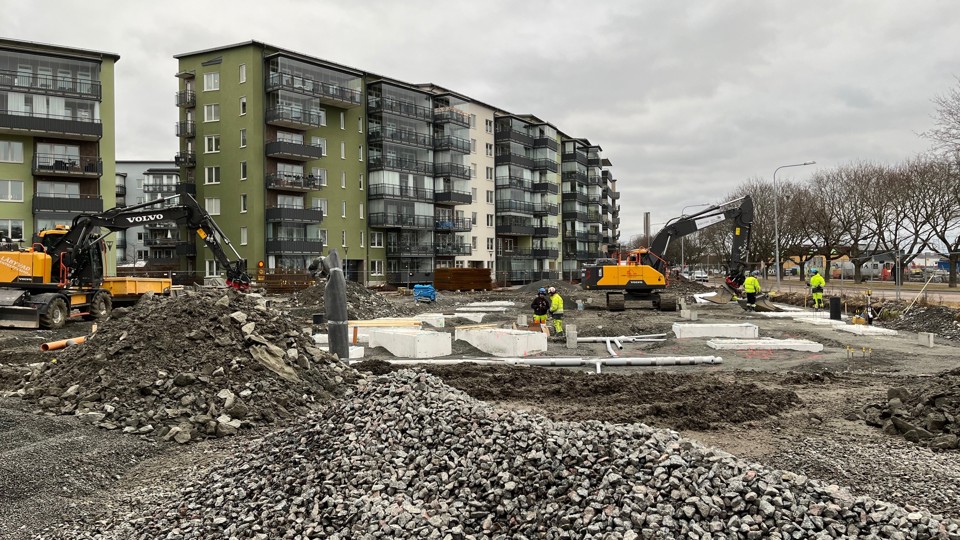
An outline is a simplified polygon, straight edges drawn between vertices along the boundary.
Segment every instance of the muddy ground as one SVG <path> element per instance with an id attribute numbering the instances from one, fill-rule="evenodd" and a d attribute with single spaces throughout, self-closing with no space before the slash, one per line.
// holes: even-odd
<path id="1" fill-rule="evenodd" d="M 670 331 L 680 314 L 638 309 L 613 314 L 603 310 L 601 296 L 558 283 L 567 305 L 566 323 L 577 325 L 580 336 L 610 336 L 667 333 L 665 342 L 623 344 L 622 356 L 720 355 L 722 365 L 648 368 L 605 368 L 600 376 L 587 369 L 428 364 L 424 368 L 474 396 L 505 407 L 532 410 L 556 420 L 638 422 L 674 430 L 753 461 L 849 487 L 854 492 L 960 519 L 960 450 L 933 451 L 866 424 L 863 417 L 864 405 L 886 401 L 888 389 L 895 387 L 923 388 L 945 371 L 960 367 L 960 344 L 940 339 L 933 348 L 921 347 L 912 331 L 889 337 L 862 337 L 815 325 L 743 312 L 737 305 L 697 307 L 698 322 L 749 322 L 757 324 L 763 337 L 811 339 L 825 345 L 823 352 L 769 351 L 714 351 L 702 340 L 677 340 Z M 175 490 L 184 478 L 234 452 L 240 437 L 258 437 L 260 432 L 184 445 L 82 425 L 74 416 L 37 415 L 34 405 L 12 397 L 0 400 L 0 538 L 34 538 L 41 528 L 82 516 L 96 516 L 100 510 L 146 490 Z M 90 333 L 90 323 L 72 322 L 59 332 L 0 330 L 0 391 L 14 388 L 28 363 L 54 361 L 57 353 L 39 353 L 39 343 Z M 535 283 L 516 290 L 475 293 L 441 293 L 436 304 L 415 304 L 412 298 L 386 294 L 367 305 L 394 306 L 396 316 L 419 312 L 453 312 L 459 304 L 485 300 L 517 301 L 516 308 L 493 319 L 507 327 L 520 314 L 527 314 Z M 548 356 L 609 356 L 603 343 L 582 343 L 574 350 L 557 341 L 550 341 Z M 366 361 L 354 367 L 373 372 L 395 369 L 387 362 L 391 356 L 382 349 L 368 349 Z M 311 326 L 303 295 L 293 300 L 289 316 Z M 456 346 L 455 357 L 480 357 L 473 347 Z M 676 290 L 682 295 L 699 291 L 701 285 L 690 284 Z M 291 299 L 274 298 L 280 309 Z M 583 302 L 584 311 L 576 311 L 577 299 Z"/>

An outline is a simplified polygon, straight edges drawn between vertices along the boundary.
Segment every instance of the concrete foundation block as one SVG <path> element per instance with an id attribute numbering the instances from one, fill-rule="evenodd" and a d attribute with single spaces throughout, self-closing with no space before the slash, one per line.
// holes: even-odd
<path id="1" fill-rule="evenodd" d="M 498 357 L 522 357 L 535 353 L 547 351 L 547 336 L 541 332 L 533 332 L 521 330 L 501 329 L 495 328 L 491 329 L 455 329 L 455 339 L 465 341 L 485 353 Z"/>
<path id="2" fill-rule="evenodd" d="M 369 347 L 383 347 L 395 356 L 403 358 L 413 358 L 420 359 L 447 356 L 452 353 L 452 342 L 450 334 L 443 332 L 438 332 L 425 330 L 390 328 L 369 328 Z"/>
<path id="3" fill-rule="evenodd" d="M 698 317 L 697 311 L 692 309 L 681 309 L 680 314 L 681 318 L 693 321 L 697 321 Z"/>
<path id="4" fill-rule="evenodd" d="M 493 313 L 504 313 L 511 308 L 506 307 L 490 306 L 463 306 L 457 308 L 457 312 L 480 312 L 484 313 L 488 312 Z"/>
<path id="5" fill-rule="evenodd" d="M 895 335 L 899 334 L 896 330 L 865 325 L 845 325 L 835 327 L 835 330 L 854 334 L 863 336 L 874 335 L 872 336 L 891 335 Z"/>
<path id="6" fill-rule="evenodd" d="M 488 314 L 485 312 L 464 312 L 456 311 L 453 317 L 462 318 L 478 323 L 482 322 L 483 318 Z"/>
<path id="7" fill-rule="evenodd" d="M 731 324 L 696 324 L 674 323 L 672 329 L 678 339 L 709 337 L 736 338 L 745 339 L 758 339 L 759 331 L 757 326 L 749 323 Z"/>
<path id="8" fill-rule="evenodd" d="M 921 346 L 932 347 L 934 346 L 934 340 L 935 334 L 927 332 L 918 332 L 918 341 Z"/>
<path id="9" fill-rule="evenodd" d="M 520 327 L 526 327 L 527 325 L 527 316 L 522 314 L 517 316 L 517 326 Z"/>
<path id="10" fill-rule="evenodd" d="M 505 308 L 512 307 L 516 304 L 511 301 L 489 301 L 487 302 L 475 302 L 469 303 L 464 306 L 469 307 L 477 307 L 481 308 L 490 307 L 501 307 Z"/>
<path id="11" fill-rule="evenodd" d="M 365 348 L 360 346 L 349 346 L 349 359 L 364 359 Z"/>
<path id="12" fill-rule="evenodd" d="M 800 323 L 821 326 L 843 326 L 847 324 L 847 323 L 841 320 L 837 320 L 820 318 L 796 318 L 794 320 Z"/>
<path id="13" fill-rule="evenodd" d="M 715 339 L 707 341 L 707 345 L 711 348 L 719 350 L 791 350 L 811 352 L 819 352 L 823 350 L 823 345 L 809 340 L 791 339 L 779 339 L 766 338 L 762 339 Z"/>
<path id="14" fill-rule="evenodd" d="M 577 337 L 578 333 L 576 325 L 569 324 L 565 326 L 564 331 L 566 335 L 566 343 L 565 345 L 567 349 L 577 349 Z"/>

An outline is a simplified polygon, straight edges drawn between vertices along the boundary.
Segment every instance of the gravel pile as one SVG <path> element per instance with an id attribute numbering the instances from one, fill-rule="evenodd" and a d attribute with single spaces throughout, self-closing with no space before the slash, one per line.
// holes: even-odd
<path id="1" fill-rule="evenodd" d="M 14 394 L 36 404 L 43 412 L 75 415 L 84 421 L 107 429 L 157 437 L 184 443 L 200 438 L 232 435 L 245 428 L 270 424 L 305 412 L 343 392 L 343 387 L 356 377 L 355 371 L 316 347 L 312 339 L 256 296 L 219 290 L 193 293 L 171 298 L 146 297 L 130 310 L 117 310 L 86 343 L 56 352 L 54 361 L 34 365 Z"/>
<path id="2" fill-rule="evenodd" d="M 528 293 L 532 296 L 535 296 L 539 288 L 549 289 L 550 286 L 555 287 L 560 294 L 565 298 L 567 294 L 571 293 L 584 292 L 577 283 L 572 284 L 568 282 L 560 280 L 541 280 L 529 283 L 517 288 L 516 290 L 523 293 Z"/>
<path id="3" fill-rule="evenodd" d="M 960 342 L 960 310 L 955 309 L 944 306 L 931 306 L 919 307 L 915 306 L 905 314 L 891 320 L 877 321 L 876 324 L 902 331 L 917 332 L 931 332 L 950 340 Z"/>
<path id="4" fill-rule="evenodd" d="M 792 473 L 766 469 L 679 437 L 675 432 L 652 429 L 641 424 L 574 423 L 552 422 L 535 415 L 499 410 L 467 396 L 427 374 L 405 371 L 361 382 L 356 391 L 296 427 L 279 432 L 169 497 L 145 502 L 101 521 L 57 530 L 57 538 L 456 538 L 817 538 L 858 537 L 909 538 L 960 537 L 960 527 L 926 513 L 850 495 L 844 490 Z"/>
<path id="5" fill-rule="evenodd" d="M 346 281 L 346 288 L 348 311 L 348 319 L 354 320 L 370 319 L 389 316 L 404 316 L 412 314 L 414 310 L 402 305 L 392 303 L 381 295 L 366 288 L 361 283 Z M 316 284 L 291 295 L 289 303 L 290 312 L 296 316 L 308 317 L 315 313 L 324 313 L 324 295 L 326 280 L 321 278 Z"/>
<path id="6" fill-rule="evenodd" d="M 914 388 L 898 387 L 888 389 L 887 402 L 869 404 L 863 409 L 866 424 L 882 428 L 888 434 L 902 436 L 909 441 L 923 445 L 936 450 L 954 450 L 960 446 L 960 423 L 957 418 L 960 413 L 960 370 L 954 370 L 926 380 L 926 384 Z"/>

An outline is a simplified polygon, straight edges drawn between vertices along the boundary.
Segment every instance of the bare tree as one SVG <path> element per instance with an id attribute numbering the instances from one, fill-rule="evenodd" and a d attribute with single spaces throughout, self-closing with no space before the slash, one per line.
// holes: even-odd
<path id="1" fill-rule="evenodd" d="M 957 287 L 957 263 L 960 258 L 960 164 L 953 160 L 943 158 L 927 162 L 925 172 L 922 176 L 923 180 L 929 187 L 927 195 L 931 218 L 930 227 L 933 238 L 938 239 L 938 243 L 929 243 L 928 247 L 937 254 L 949 260 L 949 287 L 953 288 Z"/>
<path id="2" fill-rule="evenodd" d="M 952 154 L 960 151 L 960 77 L 956 77 L 958 85 L 944 94 L 938 95 L 932 100 L 937 109 L 933 116 L 935 127 L 921 134 L 933 142 L 936 149 Z"/>
<path id="3" fill-rule="evenodd" d="M 808 245 L 805 245 L 805 235 L 804 224 L 806 220 L 803 214 L 809 209 L 809 194 L 802 184 L 791 182 L 779 182 L 778 205 L 778 223 L 781 266 L 787 261 L 795 259 L 799 262 L 801 279 L 803 275 L 803 265 L 812 255 Z M 779 273 L 783 274 L 782 266 Z"/>
<path id="4" fill-rule="evenodd" d="M 751 228 L 748 250 L 748 260 L 752 263 L 758 263 L 764 267 L 771 267 L 775 264 L 774 243 L 774 201 L 775 193 L 771 184 L 760 178 L 755 177 L 738 186 L 728 200 L 737 199 L 748 195 L 752 198 L 754 209 L 753 224 Z"/>
<path id="5" fill-rule="evenodd" d="M 834 173 L 832 189 L 836 191 L 838 200 L 831 209 L 839 227 L 846 233 L 845 245 L 838 246 L 838 254 L 847 256 L 853 265 L 855 281 L 859 282 L 862 278 L 861 265 L 869 259 L 869 253 L 875 249 L 875 237 L 868 226 L 872 214 L 868 201 L 868 194 L 873 191 L 882 172 L 882 168 L 873 164 L 861 162 L 839 167 Z"/>
<path id="6" fill-rule="evenodd" d="M 803 228 L 803 236 L 809 255 L 820 254 L 825 260 L 824 277 L 828 282 L 831 278 L 830 266 L 839 246 L 843 245 L 846 239 L 846 232 L 835 217 L 834 209 L 845 204 L 840 190 L 834 188 L 838 182 L 836 170 L 832 171 L 818 171 L 804 187 L 802 192 L 804 199 L 801 210 L 798 215 Z"/>

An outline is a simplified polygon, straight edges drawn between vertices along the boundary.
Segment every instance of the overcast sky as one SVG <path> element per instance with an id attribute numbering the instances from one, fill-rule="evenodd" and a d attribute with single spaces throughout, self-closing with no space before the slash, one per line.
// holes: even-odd
<path id="1" fill-rule="evenodd" d="M 114 52 L 122 56 L 116 68 L 117 159 L 168 160 L 177 152 L 175 94 L 177 65 L 173 55 L 252 39 L 414 83 L 432 82 L 509 111 L 535 114 L 568 133 L 600 145 L 611 162 L 621 195 L 623 240 L 642 232 L 642 212 L 651 211 L 654 232 L 688 205 L 721 201 L 739 182 L 756 177 L 770 179 L 777 166 L 815 160 L 815 166 L 781 170 L 777 179 L 803 180 L 818 168 L 830 168 L 860 160 L 895 163 L 930 147 L 918 134 L 931 128 L 932 98 L 953 88 L 960 70 L 960 2 L 871 0 L 855 1 L 667 1 L 502 0 L 250 1 L 92 1 L 3 0 L 2 37 Z"/>

